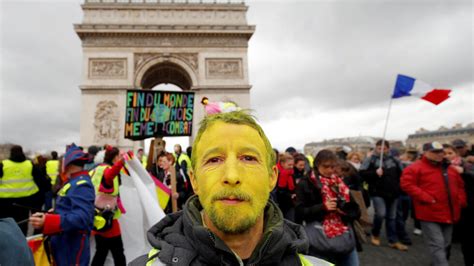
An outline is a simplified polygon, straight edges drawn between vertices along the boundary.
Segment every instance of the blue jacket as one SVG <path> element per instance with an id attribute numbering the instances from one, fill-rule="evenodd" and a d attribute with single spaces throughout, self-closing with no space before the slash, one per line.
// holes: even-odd
<path id="1" fill-rule="evenodd" d="M 47 214 L 43 231 L 44 235 L 51 235 L 51 248 L 55 262 L 59 265 L 88 265 L 90 260 L 89 236 L 92 229 L 95 209 L 94 207 L 95 191 L 87 171 L 72 174 L 70 180 L 59 190 L 54 214 Z"/>

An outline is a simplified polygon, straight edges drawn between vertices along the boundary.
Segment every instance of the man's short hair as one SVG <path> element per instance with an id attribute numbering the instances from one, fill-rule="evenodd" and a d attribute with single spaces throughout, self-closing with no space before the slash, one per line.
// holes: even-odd
<path id="1" fill-rule="evenodd" d="M 171 153 L 167 152 L 163 152 L 159 154 L 157 158 L 159 158 L 166 157 L 171 164 L 174 164 L 175 162 L 175 158 Z"/>
<path id="2" fill-rule="evenodd" d="M 201 121 L 199 130 L 192 146 L 192 151 L 191 162 L 194 172 L 197 165 L 197 148 L 201 138 L 204 132 L 211 126 L 217 122 L 222 122 L 230 124 L 245 125 L 250 127 L 256 130 L 263 141 L 266 149 L 267 157 L 266 155 L 268 169 L 270 175 L 272 171 L 272 168 L 275 164 L 275 155 L 269 140 L 268 139 L 263 130 L 257 123 L 254 117 L 246 110 L 240 110 L 226 113 L 222 113 L 210 115 L 207 116 Z"/>
<path id="3" fill-rule="evenodd" d="M 95 156 L 99 151 L 99 147 L 98 147 L 94 145 L 90 145 L 92 146 L 88 147 L 88 152 L 90 155 Z"/>
<path id="4" fill-rule="evenodd" d="M 387 148 L 390 148 L 390 145 L 388 141 L 386 139 L 385 141 L 382 139 L 381 139 L 376 142 L 376 146 L 381 146 L 382 144 L 383 143 L 385 144 L 383 145 Z"/>

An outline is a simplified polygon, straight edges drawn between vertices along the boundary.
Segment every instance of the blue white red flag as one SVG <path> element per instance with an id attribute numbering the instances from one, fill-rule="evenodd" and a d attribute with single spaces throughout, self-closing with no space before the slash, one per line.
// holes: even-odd
<path id="1" fill-rule="evenodd" d="M 449 89 L 438 89 L 420 80 L 407 76 L 399 74 L 397 78 L 392 98 L 399 98 L 407 96 L 412 96 L 417 97 L 437 105 L 446 100 L 450 97 L 449 94 L 452 91 Z"/>

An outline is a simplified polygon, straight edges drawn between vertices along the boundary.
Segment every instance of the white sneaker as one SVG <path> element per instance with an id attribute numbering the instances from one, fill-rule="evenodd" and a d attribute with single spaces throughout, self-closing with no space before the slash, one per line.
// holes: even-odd
<path id="1" fill-rule="evenodd" d="M 418 236 L 422 235 L 422 230 L 415 228 L 417 229 L 414 229 L 413 233 L 414 235 L 418 235 Z"/>

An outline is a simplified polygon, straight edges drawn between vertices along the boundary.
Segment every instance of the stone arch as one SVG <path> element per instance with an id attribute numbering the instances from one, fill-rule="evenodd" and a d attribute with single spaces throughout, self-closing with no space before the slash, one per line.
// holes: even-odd
<path id="1" fill-rule="evenodd" d="M 179 58 L 171 56 L 159 56 L 151 59 L 138 66 L 137 66 L 134 84 L 135 88 L 150 89 L 156 85 L 164 83 L 172 83 L 184 90 L 189 90 L 198 84 L 196 74 L 192 67 L 185 61 Z M 161 73 L 162 75 L 153 78 L 154 73 Z"/>
<path id="2" fill-rule="evenodd" d="M 129 1 L 126 5 L 123 0 L 83 0 L 83 22 L 74 25 L 74 29 L 81 40 L 83 56 L 83 70 L 82 81 L 80 85 L 82 109 L 80 123 L 80 144 L 85 147 L 104 142 L 124 149 L 137 148 L 137 142 L 121 137 L 125 127 L 125 99 L 127 90 L 140 88 L 149 89 L 157 84 L 170 83 L 195 93 L 195 100 L 205 96 L 214 102 L 230 98 L 244 108 L 250 108 L 250 86 L 248 78 L 248 66 L 247 53 L 250 39 L 255 31 L 255 26 L 248 24 L 246 16 L 248 8 L 244 3 L 223 3 L 210 0 L 174 1 L 173 5 L 166 1 Z M 193 115 L 192 134 L 196 134 L 200 122 L 205 115 L 204 108 L 195 108 Z M 111 118 L 104 115 L 109 111 L 108 106 L 98 105 L 104 101 L 113 101 L 118 106 L 112 110 L 117 114 Z M 116 129 L 117 134 L 109 128 Z"/>

